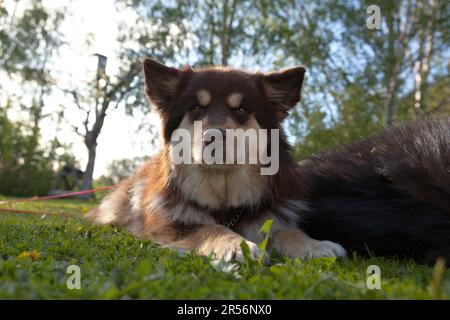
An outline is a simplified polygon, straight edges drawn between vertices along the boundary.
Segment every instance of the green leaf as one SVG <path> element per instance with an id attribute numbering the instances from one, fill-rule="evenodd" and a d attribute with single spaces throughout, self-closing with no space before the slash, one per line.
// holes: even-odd
<path id="1" fill-rule="evenodd" d="M 264 255 L 265 255 L 267 247 L 269 237 L 271 228 L 273 223 L 273 219 L 269 219 L 264 223 L 258 232 L 259 233 L 263 232 L 265 233 L 265 237 L 263 241 L 258 245 L 262 252 L 260 256 L 259 258 L 258 256 L 258 262 L 261 267 L 263 264 Z"/>
<path id="2" fill-rule="evenodd" d="M 247 264 L 251 264 L 253 261 L 251 257 L 250 250 L 246 242 L 244 241 L 242 241 L 240 246 L 244 256 L 244 258 Z"/>

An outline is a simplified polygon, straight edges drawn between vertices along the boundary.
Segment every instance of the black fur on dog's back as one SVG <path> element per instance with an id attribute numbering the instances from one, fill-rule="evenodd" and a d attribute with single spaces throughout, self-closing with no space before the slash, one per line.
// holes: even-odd
<path id="1" fill-rule="evenodd" d="M 376 255 L 394 255 L 410 257 L 420 262 L 433 263 L 437 257 L 443 257 L 450 264 L 450 116 L 439 119 L 431 119 L 409 124 L 399 128 L 392 128 L 374 137 L 354 143 L 336 150 L 313 156 L 300 166 L 300 176 L 306 184 L 306 198 L 310 203 L 312 209 L 309 214 L 303 216 L 300 226 L 309 236 L 319 239 L 326 239 L 340 243 L 348 250 L 366 254 L 368 249 Z"/>

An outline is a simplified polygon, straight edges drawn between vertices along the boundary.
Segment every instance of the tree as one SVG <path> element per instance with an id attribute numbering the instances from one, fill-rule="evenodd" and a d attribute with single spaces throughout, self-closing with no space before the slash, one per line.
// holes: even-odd
<path id="1" fill-rule="evenodd" d="M 117 0 L 118 5 L 121 11 L 124 7 L 131 8 L 136 14 L 136 21 L 122 24 L 119 40 L 123 46 L 121 52 L 121 64 L 126 66 L 129 61 L 139 61 L 148 56 L 178 66 L 189 63 L 195 67 L 211 65 L 256 66 L 257 62 L 261 62 L 267 59 L 272 60 L 272 54 L 266 50 L 267 46 L 260 40 L 266 30 L 265 22 L 261 17 L 262 12 L 270 12 L 276 9 L 272 1 L 267 0 L 255 2 L 240 0 L 222 0 L 218 1 L 206 0 L 196 1 L 178 0 L 170 2 L 159 0 Z M 148 102 L 142 89 L 144 87 L 143 78 L 139 76 L 133 93 L 134 99 L 126 105 L 128 111 L 133 114 L 137 110 L 148 112 Z"/>
<path id="2" fill-rule="evenodd" d="M 0 90 L 0 193 L 14 195 L 39 195 L 46 194 L 51 187 L 53 180 L 53 167 L 59 162 L 60 156 L 56 154 L 56 150 L 64 147 L 56 139 L 48 145 L 42 144 L 40 130 L 41 120 L 52 115 L 46 108 L 47 98 L 51 95 L 54 85 L 51 66 L 64 40 L 58 30 L 64 18 L 63 10 L 48 11 L 40 0 L 27 0 L 29 1 L 0 2 L 0 75 L 1 81 Z M 11 120 L 9 113 L 20 114 L 19 121 Z"/>
<path id="3" fill-rule="evenodd" d="M 386 1 L 378 4 L 381 10 L 381 30 L 369 30 L 366 25 L 366 8 L 374 1 L 320 1 L 313 3 L 294 1 L 271 14 L 289 18 L 277 23 L 272 33 L 286 40 L 276 46 L 283 54 L 279 61 L 274 62 L 280 64 L 294 57 L 308 66 L 304 94 L 304 101 L 291 117 L 291 130 L 297 141 L 296 151 L 300 157 L 304 157 L 325 147 L 356 139 L 380 130 L 386 125 L 391 125 L 403 121 L 442 110 L 446 108 L 446 100 L 441 98 L 437 108 L 435 102 L 428 106 L 436 97 L 428 95 L 428 86 L 434 82 L 444 87 L 449 84 L 447 63 L 449 56 L 448 18 L 449 14 L 449 4 L 445 1 Z M 403 103 L 408 98 L 408 107 L 411 112 L 404 112 Z M 311 32 L 304 33 L 298 29 Z M 304 52 L 312 52 L 311 56 Z M 297 34 L 302 38 L 298 41 Z M 414 96 L 417 100 L 409 99 Z M 415 89 L 414 95 L 410 94 Z"/>
<path id="4" fill-rule="evenodd" d="M 426 113 L 423 108 L 427 83 L 431 80 L 427 77 L 432 69 L 439 75 L 442 66 L 440 61 L 446 61 L 448 58 L 449 40 L 445 30 L 448 30 L 449 5 L 447 1 L 439 0 L 428 1 L 417 0 L 413 1 L 387 1 L 380 3 L 382 22 L 382 30 L 363 30 L 363 22 L 357 18 L 359 10 L 369 5 L 370 1 L 347 2 L 341 6 L 338 12 L 341 17 L 346 30 L 343 40 L 346 45 L 351 47 L 365 57 L 367 61 L 372 61 L 378 68 L 374 70 L 383 85 L 381 89 L 384 95 L 384 124 L 389 125 L 394 124 L 396 112 L 397 99 L 412 87 L 415 87 L 415 99 L 412 105 L 416 111 L 416 117 Z"/>
<path id="5" fill-rule="evenodd" d="M 16 2 L 8 12 L 7 7 L 0 4 L 0 41 L 2 45 L 0 49 L 0 61 L 2 76 L 9 78 L 11 82 L 20 83 L 20 95 L 14 96 L 4 88 L 0 87 L 0 95 L 7 99 L 12 100 L 27 113 L 33 125 L 33 132 L 37 139 L 39 135 L 39 123 L 45 116 L 45 99 L 50 95 L 54 85 L 54 80 L 51 74 L 51 64 L 64 40 L 58 30 L 64 18 L 63 9 L 50 12 L 45 8 L 41 0 L 30 0 L 25 3 L 22 13 L 18 12 L 19 1 Z"/>
<path id="6" fill-rule="evenodd" d="M 101 184 L 108 185 L 113 185 L 117 184 L 133 175 L 138 167 L 144 163 L 147 159 L 147 157 L 136 157 L 131 159 L 125 159 L 115 160 L 111 162 L 108 166 L 106 175 L 99 178 L 96 182 Z"/>
<path id="7" fill-rule="evenodd" d="M 419 17 L 417 27 L 417 45 L 418 43 L 417 53 L 413 63 L 414 71 L 414 99 L 413 106 L 416 117 L 422 117 L 426 114 L 427 110 L 425 95 L 428 87 L 428 79 L 430 71 L 430 64 L 437 49 L 439 51 L 445 48 L 436 48 L 436 45 L 448 45 L 448 42 L 436 40 L 439 35 L 437 28 L 445 27 L 445 23 L 449 28 L 448 21 L 448 16 L 445 16 L 447 7 L 443 2 L 433 0 L 429 1 L 418 1 Z"/>
<path id="8" fill-rule="evenodd" d="M 368 6 L 374 1 L 289 0 L 252 2 L 227 0 L 215 1 L 202 0 L 194 3 L 181 0 L 169 2 L 154 0 L 123 0 L 118 2 L 129 6 L 137 12 L 141 24 L 137 23 L 132 26 L 132 38 L 127 38 L 140 50 L 134 50 L 134 57 L 152 56 L 175 65 L 191 61 L 194 65 L 229 64 L 238 67 L 252 68 L 259 65 L 266 69 L 279 68 L 300 64 L 306 65 L 307 73 L 303 93 L 303 100 L 288 119 L 288 132 L 297 145 L 296 150 L 317 151 L 324 147 L 360 138 L 380 130 L 385 126 L 411 118 L 410 113 L 405 113 L 398 108 L 414 87 L 423 113 L 434 112 L 434 108 L 425 105 L 434 98 L 428 96 L 427 86 L 440 77 L 448 76 L 447 67 L 442 63 L 448 60 L 448 29 L 449 3 L 443 0 L 423 1 L 419 0 L 397 1 L 391 0 L 374 4 L 380 7 L 381 30 L 369 30 L 366 23 Z M 413 77 L 415 64 L 421 78 Z M 146 99 L 136 99 L 140 105 L 147 105 Z M 299 157 L 307 156 L 307 152 L 298 152 Z M 167 50 L 166 43 L 174 44 Z"/>
<path id="9" fill-rule="evenodd" d="M 92 189 L 92 187 L 96 156 L 97 141 L 103 127 L 105 119 L 108 113 L 118 108 L 123 99 L 128 95 L 133 87 L 131 83 L 140 71 L 140 65 L 137 61 L 131 65 L 126 73 L 121 75 L 112 81 L 110 77 L 106 74 L 107 57 L 99 54 L 95 54 L 98 59 L 98 64 L 95 82 L 82 97 L 79 90 L 74 90 L 64 89 L 64 91 L 72 97 L 75 104 L 80 112 L 84 114 L 84 120 L 82 124 L 82 128 L 76 125 L 72 125 L 76 133 L 83 138 L 86 147 L 88 152 L 88 161 L 83 176 L 82 190 Z"/>
<path id="10" fill-rule="evenodd" d="M 8 118 L 7 113 L 9 106 L 0 109 L 0 194 L 20 196 L 33 195 L 46 195 L 52 186 L 53 178 L 53 170 L 52 166 L 54 159 L 54 154 L 42 147 L 36 139 L 34 134 L 32 125 L 22 122 L 13 122 Z"/>

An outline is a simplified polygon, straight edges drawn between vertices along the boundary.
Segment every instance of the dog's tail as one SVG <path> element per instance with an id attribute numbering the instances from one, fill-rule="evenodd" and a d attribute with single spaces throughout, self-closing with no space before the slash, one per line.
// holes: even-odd
<path id="1" fill-rule="evenodd" d="M 450 217 L 450 116 L 408 124 L 395 130 L 400 131 L 383 137 L 384 141 L 391 139 L 386 145 L 390 147 L 381 151 L 382 166 L 387 178 L 392 179 L 392 184 L 403 194 L 407 195 L 417 203 L 426 203 L 444 213 Z"/>
<path id="2" fill-rule="evenodd" d="M 300 168 L 310 182 L 308 191 L 312 209 L 310 215 L 303 218 L 302 228 L 313 238 L 330 240 L 342 244 L 348 250 L 363 253 L 368 249 L 378 255 L 397 255 L 410 257 L 422 262 L 433 263 L 439 257 L 444 257 L 450 266 L 450 115 L 437 119 L 429 119 L 390 129 L 376 136 L 312 158 Z"/>

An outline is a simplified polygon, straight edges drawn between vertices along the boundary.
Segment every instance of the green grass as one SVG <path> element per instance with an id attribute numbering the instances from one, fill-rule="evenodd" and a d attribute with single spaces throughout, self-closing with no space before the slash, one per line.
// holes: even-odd
<path id="1" fill-rule="evenodd" d="M 209 259 L 193 254 L 182 255 L 172 250 L 159 248 L 150 241 L 134 238 L 122 230 L 107 226 L 103 227 L 91 225 L 82 219 L 82 214 L 96 204 L 69 200 L 50 201 L 14 204 L 15 208 L 63 213 L 67 218 L 4 213 L 0 212 L 0 299 L 70 299 L 74 298 L 101 299 L 278 299 L 429 299 L 450 297 L 450 274 L 440 269 L 418 265 L 410 261 L 401 261 L 378 258 L 363 259 L 355 257 L 342 261 L 331 259 L 319 259 L 305 262 L 273 256 L 268 267 L 255 264 L 216 266 Z M 376 264 L 381 267 L 381 290 L 370 290 L 366 288 L 367 266 Z M 69 276 L 66 272 L 67 266 L 77 264 L 81 270 L 81 290 L 69 290 L 65 284 Z"/>

